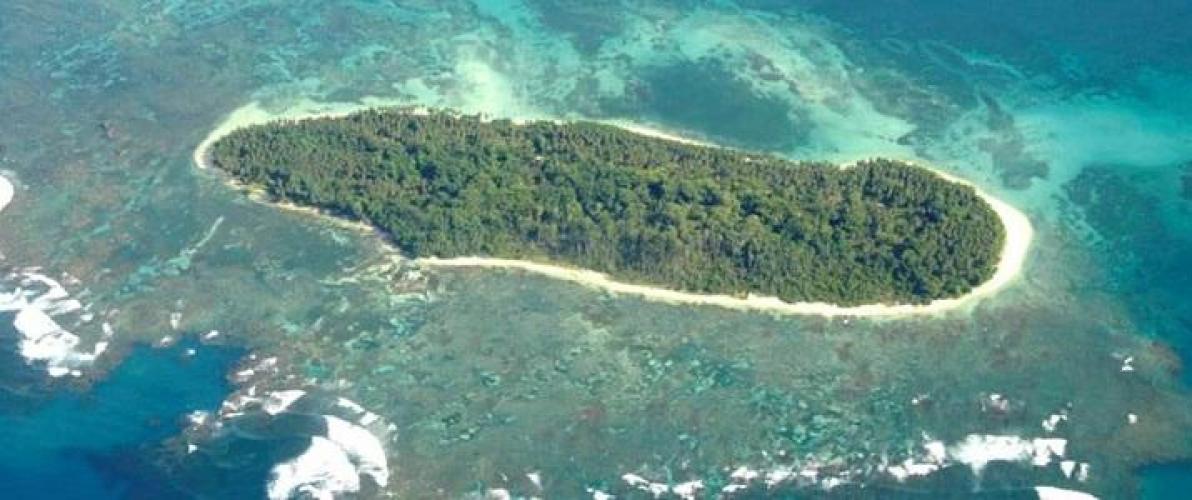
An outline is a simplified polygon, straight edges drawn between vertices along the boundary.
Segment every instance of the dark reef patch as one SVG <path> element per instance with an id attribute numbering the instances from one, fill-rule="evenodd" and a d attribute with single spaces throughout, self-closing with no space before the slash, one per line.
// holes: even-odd
<path id="1" fill-rule="evenodd" d="M 624 11 L 620 7 L 620 2 L 607 0 L 536 0 L 532 2 L 538 12 L 541 23 L 565 36 L 582 52 L 591 53 L 598 51 L 605 41 L 620 34 L 624 28 Z"/>
<path id="2" fill-rule="evenodd" d="M 1183 174 L 1181 178 L 1181 189 L 1180 193 L 1182 198 L 1188 201 L 1192 201 L 1192 160 L 1184 165 Z"/>
<path id="3" fill-rule="evenodd" d="M 709 59 L 694 62 L 688 61 L 649 69 L 644 72 L 636 97 L 646 116 L 668 126 L 702 133 L 720 142 L 752 149 L 771 151 L 788 151 L 805 141 L 808 125 L 797 123 L 791 118 L 791 104 L 780 98 L 758 93 L 748 82 L 725 67 L 723 62 Z"/>
<path id="4" fill-rule="evenodd" d="M 1013 116 L 1006 112 L 994 98 L 986 94 L 981 94 L 980 97 L 987 114 L 986 123 L 994 135 L 980 139 L 979 147 L 990 155 L 994 167 L 998 172 L 1004 186 L 1011 189 L 1021 190 L 1029 188 L 1033 179 L 1046 179 L 1049 174 L 1049 164 L 1029 154 L 1026 150 L 1024 137 L 1017 128 Z"/>

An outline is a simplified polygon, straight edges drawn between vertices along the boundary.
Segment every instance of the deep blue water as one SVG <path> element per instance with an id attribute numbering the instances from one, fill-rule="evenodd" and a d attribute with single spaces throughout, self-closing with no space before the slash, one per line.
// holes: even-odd
<path id="1" fill-rule="evenodd" d="M 1187 498 L 1192 490 L 1192 463 L 1176 463 L 1147 467 L 1143 472 L 1143 498 L 1152 499 L 1172 500 Z"/>
<path id="2" fill-rule="evenodd" d="M 135 490 L 140 498 L 152 498 L 155 492 L 154 470 L 138 463 L 139 453 L 178 433 L 182 426 L 181 417 L 191 411 L 216 409 L 229 390 L 224 374 L 242 353 L 235 349 L 197 346 L 185 343 L 169 349 L 135 348 L 109 377 L 84 393 L 65 390 L 31 408 L 22 408 L 19 413 L 8 411 L 0 415 L 0 480 L 4 486 L 3 497 L 17 499 L 80 499 L 127 498 Z M 196 348 L 194 357 L 184 355 L 187 348 Z"/>

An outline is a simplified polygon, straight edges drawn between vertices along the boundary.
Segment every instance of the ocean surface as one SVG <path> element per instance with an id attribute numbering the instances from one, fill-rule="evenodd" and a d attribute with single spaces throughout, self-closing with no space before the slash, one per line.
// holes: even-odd
<path id="1" fill-rule="evenodd" d="M 828 1 L 314 0 L 0 1 L 0 176 L 14 185 L 14 200 L 0 211 L 0 485 L 3 498 L 390 498 L 1029 498 L 1080 491 L 1103 498 L 1187 498 L 1192 488 L 1192 378 L 1183 367 L 1192 349 L 1192 3 L 1182 0 Z M 385 102 L 436 106 L 511 118 L 609 119 L 640 123 L 696 139 L 803 159 L 849 161 L 878 155 L 921 161 L 973 182 L 1028 214 L 1037 233 L 1022 275 L 1012 286 L 965 309 L 932 316 L 872 320 L 774 315 L 653 303 L 510 271 L 418 269 L 366 232 L 254 202 L 192 163 L 194 148 L 232 112 L 254 102 L 272 114 L 316 103 Z"/>

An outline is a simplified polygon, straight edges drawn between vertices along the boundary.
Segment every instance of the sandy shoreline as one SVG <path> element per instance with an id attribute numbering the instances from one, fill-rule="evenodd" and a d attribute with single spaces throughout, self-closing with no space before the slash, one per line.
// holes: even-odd
<path id="1" fill-rule="evenodd" d="M 638 284 L 619 282 L 600 272 L 521 260 L 482 257 L 436 258 L 418 258 L 415 263 L 429 267 L 452 268 L 476 267 L 513 269 L 533 273 L 614 293 L 640 296 L 646 300 L 676 304 L 707 305 L 739 310 L 798 315 L 878 317 L 893 317 L 934 314 L 965 308 L 1011 284 L 1022 272 L 1033 236 L 1033 227 L 1024 213 L 983 191 L 971 183 L 928 167 L 916 164 L 950 181 L 973 187 L 979 197 L 989 204 L 1001 221 L 1005 229 L 1006 237 L 994 275 L 988 280 L 961 297 L 935 300 L 927 304 L 876 304 L 856 306 L 841 306 L 820 302 L 789 303 L 774 297 L 751 295 L 745 297 L 692 293 Z M 196 148 L 193 155 L 194 164 L 202 170 L 208 167 L 208 150 L 217 140 L 242 127 L 266 123 L 275 120 L 341 116 L 370 107 L 399 104 L 392 101 L 367 99 L 359 103 L 320 103 L 306 99 L 280 113 L 269 113 L 255 101 L 233 111 Z M 609 124 L 643 135 L 690 144 L 709 145 L 640 124 L 621 121 L 604 121 Z M 284 209 L 321 214 L 317 209 L 289 206 Z M 4 186 L 0 181 L 0 210 L 3 206 Z"/>
<path id="2" fill-rule="evenodd" d="M 689 138 L 643 124 L 621 120 L 602 120 L 598 123 L 614 126 L 639 135 L 690 145 L 710 147 L 718 147 L 716 145 L 694 139 Z"/>

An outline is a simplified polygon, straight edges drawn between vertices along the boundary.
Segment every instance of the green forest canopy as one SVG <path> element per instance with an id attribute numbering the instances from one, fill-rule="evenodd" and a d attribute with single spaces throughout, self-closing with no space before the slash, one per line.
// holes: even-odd
<path id="1" fill-rule="evenodd" d="M 824 163 L 793 162 L 768 155 L 659 140 L 598 123 L 537 121 L 523 124 L 438 111 L 427 114 L 398 108 L 368 110 L 344 117 L 283 121 L 240 129 L 217 141 L 210 152 L 212 163 L 245 184 L 265 188 L 275 199 L 321 208 L 338 215 L 364 220 L 384 230 L 401 250 L 412 257 L 492 256 L 563 264 L 602 271 L 618 279 L 695 292 L 773 295 L 787 301 L 821 301 L 845 305 L 873 303 L 919 303 L 960 295 L 992 276 L 1005 235 L 998 217 L 971 187 L 944 180 L 930 171 L 901 162 L 876 158 L 845 169 Z"/>

